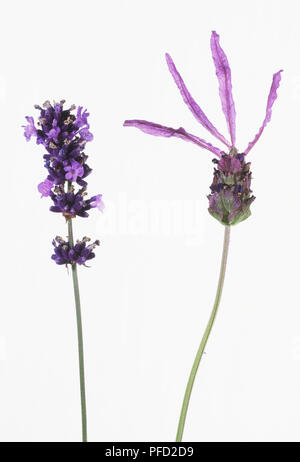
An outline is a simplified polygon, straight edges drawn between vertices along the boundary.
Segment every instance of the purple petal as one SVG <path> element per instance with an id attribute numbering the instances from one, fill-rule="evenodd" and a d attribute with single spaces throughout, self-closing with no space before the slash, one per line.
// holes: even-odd
<path id="1" fill-rule="evenodd" d="M 75 181 L 77 181 L 77 177 L 82 177 L 84 174 L 84 169 L 82 165 L 78 162 L 72 159 L 71 162 L 71 166 L 65 166 L 64 169 L 67 173 L 65 175 L 65 179 Z"/>
<path id="2" fill-rule="evenodd" d="M 229 133 L 231 138 L 232 146 L 236 145 L 235 144 L 235 121 L 236 115 L 234 103 L 232 95 L 231 72 L 227 58 L 219 43 L 219 35 L 213 30 L 211 38 L 211 45 L 212 55 L 214 62 L 216 70 L 216 74 L 219 82 L 219 92 L 223 111 L 227 122 Z"/>
<path id="3" fill-rule="evenodd" d="M 281 74 L 282 70 L 281 70 L 273 75 L 273 79 L 270 91 L 268 98 L 266 110 L 266 115 L 262 125 L 259 130 L 254 139 L 248 145 L 248 146 L 244 152 L 244 154 L 247 154 L 252 148 L 258 140 L 260 137 L 264 129 L 267 124 L 271 119 L 272 112 L 272 108 L 273 104 L 277 97 L 277 90 L 279 86 L 281 78 Z"/>
<path id="4" fill-rule="evenodd" d="M 60 132 L 61 131 L 59 127 L 55 127 L 51 129 L 47 134 L 48 137 L 52 139 L 56 142 L 57 142 L 58 136 Z"/>
<path id="5" fill-rule="evenodd" d="M 89 115 L 91 115 L 87 112 L 86 108 L 82 114 L 82 111 L 83 107 L 81 106 L 79 106 L 77 110 L 77 114 L 76 118 L 75 123 L 77 126 L 79 128 L 85 125 L 89 128 L 89 125 L 87 120 Z"/>
<path id="6" fill-rule="evenodd" d="M 23 129 L 24 127 L 24 135 L 27 141 L 30 141 L 32 135 L 33 136 L 37 136 L 37 131 L 34 124 L 34 120 L 33 117 L 25 116 L 27 117 L 25 117 L 28 123 L 28 125 L 26 126 L 22 126 Z"/>
<path id="7" fill-rule="evenodd" d="M 93 140 L 93 136 L 91 132 L 89 132 L 88 128 L 82 128 L 79 132 L 80 135 L 82 139 L 88 142 L 88 141 L 92 141 Z"/>
<path id="8" fill-rule="evenodd" d="M 98 194 L 97 196 L 93 196 L 91 199 L 91 207 L 97 207 L 99 211 L 103 212 L 105 207 L 104 202 L 102 200 L 102 194 Z"/>
<path id="9" fill-rule="evenodd" d="M 38 190 L 41 194 L 41 197 L 46 197 L 50 195 L 51 194 L 51 190 L 54 184 L 55 183 L 47 178 L 44 182 L 41 182 L 38 186 Z"/>
<path id="10" fill-rule="evenodd" d="M 97 196 L 96 203 L 96 207 L 97 207 L 99 211 L 103 212 L 105 207 L 104 202 L 102 200 L 102 194 L 101 194 Z"/>
<path id="11" fill-rule="evenodd" d="M 170 55 L 166 52 L 166 59 L 170 73 L 171 73 L 184 101 L 194 116 L 200 123 L 203 126 L 214 136 L 218 139 L 228 147 L 232 145 L 224 138 L 207 118 L 203 111 L 195 101 L 187 89 L 182 78 L 177 70 L 173 61 Z"/>
<path id="12" fill-rule="evenodd" d="M 224 153 L 220 149 L 215 147 L 206 141 L 186 132 L 182 127 L 175 129 L 167 127 L 154 123 L 142 120 L 126 120 L 123 125 L 126 126 L 132 126 L 138 128 L 144 132 L 156 136 L 171 137 L 173 136 L 188 141 L 192 142 L 198 145 L 203 148 L 208 150 L 220 157 Z"/>

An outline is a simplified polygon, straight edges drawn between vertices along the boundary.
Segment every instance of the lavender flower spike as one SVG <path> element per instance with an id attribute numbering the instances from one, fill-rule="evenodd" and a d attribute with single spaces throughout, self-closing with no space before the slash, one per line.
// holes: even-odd
<path id="1" fill-rule="evenodd" d="M 85 237 L 74 244 L 72 220 L 77 217 L 89 217 L 88 211 L 93 208 L 97 208 L 102 212 L 104 208 L 101 193 L 88 199 L 86 189 L 87 185 L 86 178 L 92 171 L 87 162 L 88 157 L 85 151 L 86 143 L 93 140 L 88 121 L 89 113 L 79 105 L 76 115 L 72 112 L 76 109 L 74 105 L 69 108 L 64 107 L 65 100 L 58 103 L 46 101 L 42 107 L 36 104 L 35 108 L 40 112 L 36 126 L 33 117 L 26 116 L 28 125 L 24 126 L 24 135 L 27 141 L 36 136 L 36 143 L 43 146 L 46 151 L 43 157 L 47 175 L 46 179 L 37 186 L 42 197 L 50 197 L 53 203 L 49 210 L 58 213 L 66 220 L 68 227 L 68 239 L 65 240 L 57 236 L 53 241 L 54 253 L 51 257 L 54 262 L 59 265 L 71 266 L 76 310 L 78 339 L 79 363 L 82 427 L 82 441 L 87 442 L 87 426 L 85 386 L 83 342 L 80 299 L 77 270 L 77 265 L 87 266 L 86 262 L 95 257 L 94 248 L 100 244 L 98 240 L 91 244 L 87 245 L 90 239 Z"/>
<path id="2" fill-rule="evenodd" d="M 262 125 L 254 139 L 248 145 L 247 149 L 243 152 L 236 149 L 236 115 L 235 106 L 232 94 L 231 71 L 227 58 L 219 42 L 219 35 L 213 30 L 211 37 L 211 50 L 219 85 L 219 93 L 230 136 L 231 144 L 224 138 L 210 122 L 188 91 L 170 56 L 166 53 L 166 58 L 169 69 L 180 92 L 184 101 L 196 119 L 214 136 L 227 146 L 228 153 L 187 132 L 183 128 L 175 129 L 143 120 L 126 120 L 124 126 L 132 126 L 138 128 L 144 132 L 155 136 L 172 137 L 177 137 L 195 144 L 214 153 L 218 157 L 212 160 L 215 165 L 213 179 L 208 197 L 209 203 L 208 211 L 215 218 L 224 225 L 224 236 L 222 258 L 216 296 L 212 311 L 198 349 L 186 387 L 176 435 L 176 442 L 182 441 L 183 433 L 190 399 L 197 371 L 207 343 L 219 306 L 224 283 L 229 246 L 231 226 L 246 220 L 251 214 L 250 207 L 255 198 L 252 194 L 251 185 L 252 174 L 250 168 L 250 162 L 246 162 L 245 157 L 259 139 L 265 127 L 271 118 L 273 104 L 277 96 L 277 91 L 281 78 L 281 71 L 274 74 L 272 84 L 267 103 L 266 115 Z"/>
<path id="3" fill-rule="evenodd" d="M 25 117 L 29 125 L 23 126 L 26 139 L 28 142 L 32 136 L 36 137 L 37 144 L 42 144 L 47 152 L 43 157 L 44 161 L 44 165 L 47 171 L 48 175 L 46 180 L 38 185 L 38 189 L 44 198 L 50 196 L 54 204 L 49 210 L 56 212 L 60 211 L 67 219 L 70 215 L 66 215 L 65 209 L 57 210 L 57 204 L 62 202 L 63 195 L 74 194 L 74 188 L 72 182 L 81 188 L 77 194 L 80 195 L 83 187 L 84 189 L 83 195 L 86 196 L 86 189 L 87 185 L 86 178 L 92 170 L 87 163 L 88 157 L 84 151 L 87 142 L 92 140 L 93 136 L 89 130 L 90 126 L 88 122 L 89 113 L 81 107 L 78 108 L 76 116 L 73 112 L 75 108 L 74 104 L 69 108 L 64 108 L 65 101 L 63 100 L 53 105 L 47 100 L 42 107 L 38 105 L 34 106 L 40 111 L 36 129 L 33 117 Z M 87 199 L 82 197 L 82 203 L 87 204 L 88 208 L 77 207 L 73 210 L 72 217 L 78 216 L 87 217 L 88 213 L 82 213 L 91 208 Z"/>

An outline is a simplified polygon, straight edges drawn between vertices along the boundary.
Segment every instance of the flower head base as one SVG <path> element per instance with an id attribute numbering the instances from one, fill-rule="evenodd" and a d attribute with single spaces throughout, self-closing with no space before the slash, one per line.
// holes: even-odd
<path id="1" fill-rule="evenodd" d="M 198 137 L 185 131 L 182 127 L 176 129 L 143 120 L 126 120 L 123 126 L 135 127 L 148 134 L 170 138 L 174 137 L 191 142 L 215 154 L 220 160 L 214 160 L 219 165 L 214 174 L 214 178 L 209 197 L 209 212 L 222 223 L 228 225 L 237 223 L 246 219 L 251 214 L 249 208 L 254 199 L 250 189 L 251 173 L 249 169 L 251 163 L 245 163 L 244 158 L 257 142 L 271 118 L 273 104 L 277 97 L 277 91 L 281 78 L 281 71 L 274 74 L 266 108 L 266 113 L 263 123 L 255 137 L 248 145 L 243 154 L 239 154 L 235 146 L 236 138 L 236 112 L 232 93 L 231 72 L 227 57 L 219 42 L 219 35 L 213 30 L 211 37 L 211 50 L 219 86 L 219 93 L 223 112 L 225 116 L 230 137 L 230 142 L 216 129 L 190 94 L 170 55 L 166 53 L 166 59 L 169 70 L 180 92 L 184 102 L 198 122 L 220 142 L 224 144 L 228 150 L 229 154 Z"/>
<path id="2" fill-rule="evenodd" d="M 208 196 L 209 202 L 209 213 L 224 225 L 233 225 L 245 220 L 251 215 L 250 206 L 256 197 L 251 196 L 251 178 L 250 163 L 245 163 L 244 155 L 233 152 L 232 154 L 223 154 L 220 160 L 215 159 L 212 161 L 218 165 L 214 172 L 213 182 L 210 188 L 212 193 Z"/>
<path id="3" fill-rule="evenodd" d="M 87 245 L 91 238 L 85 237 L 77 241 L 73 248 L 71 248 L 69 242 L 58 236 L 53 240 L 54 249 L 54 253 L 51 258 L 59 265 L 71 265 L 76 264 L 87 266 L 85 262 L 92 259 L 95 257 L 94 250 L 96 246 L 100 245 L 100 243 L 97 239 L 94 243 Z"/>

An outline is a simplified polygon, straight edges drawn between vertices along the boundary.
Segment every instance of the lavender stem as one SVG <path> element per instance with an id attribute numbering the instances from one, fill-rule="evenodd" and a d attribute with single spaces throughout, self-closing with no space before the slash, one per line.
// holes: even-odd
<path id="1" fill-rule="evenodd" d="M 186 388 L 179 421 L 176 438 L 176 442 L 181 442 L 183 434 L 187 412 L 193 386 L 199 365 L 207 342 L 217 313 L 222 293 L 224 282 L 228 252 L 230 237 L 230 226 L 225 226 L 225 227 L 222 258 L 219 279 L 214 305 L 205 331 L 203 336 L 193 364 Z"/>
<path id="2" fill-rule="evenodd" d="M 77 326 L 78 342 L 79 364 L 80 386 L 81 403 L 82 425 L 82 441 L 87 443 L 87 427 L 86 404 L 85 387 L 84 364 L 83 339 L 82 330 L 81 310 L 79 288 L 77 270 L 77 264 L 73 262 L 72 267 L 72 272 L 74 292 L 76 310 Z M 73 232 L 72 223 L 71 217 L 68 221 L 68 235 L 70 247 L 73 248 L 74 246 Z"/>

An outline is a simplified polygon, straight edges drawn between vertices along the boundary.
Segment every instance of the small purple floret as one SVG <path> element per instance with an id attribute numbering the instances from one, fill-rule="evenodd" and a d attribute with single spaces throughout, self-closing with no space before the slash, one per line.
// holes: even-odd
<path id="1" fill-rule="evenodd" d="M 91 205 L 92 208 L 96 207 L 99 211 L 103 212 L 105 206 L 102 200 L 102 194 L 98 194 L 100 195 L 95 196 L 90 199 Z"/>
<path id="2" fill-rule="evenodd" d="M 28 123 L 28 125 L 26 126 L 22 126 L 23 129 L 24 127 L 24 135 L 27 141 L 30 141 L 32 135 L 33 136 L 37 136 L 37 131 L 34 124 L 34 120 L 33 117 L 25 116 L 27 117 L 25 117 Z"/>
<path id="3" fill-rule="evenodd" d="M 51 190 L 54 184 L 55 183 L 47 178 L 44 182 L 41 182 L 38 186 L 38 190 L 41 194 L 41 197 L 46 197 L 51 195 Z"/>
<path id="4" fill-rule="evenodd" d="M 78 128 L 79 128 L 85 125 L 89 128 L 88 120 L 89 114 L 86 109 L 82 112 L 83 107 L 79 106 L 77 110 L 77 113 L 76 118 L 74 124 L 76 124 Z"/>
<path id="5" fill-rule="evenodd" d="M 84 169 L 82 165 L 78 162 L 72 159 L 71 161 L 71 165 L 64 167 L 65 172 L 67 172 L 65 175 L 65 179 L 69 181 L 74 181 L 74 183 L 77 179 L 77 177 L 82 177 L 84 174 Z"/>
<path id="6" fill-rule="evenodd" d="M 91 132 L 88 132 L 90 131 L 86 128 L 84 128 L 80 130 L 79 133 L 82 139 L 87 142 L 93 140 L 93 136 Z"/>

